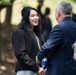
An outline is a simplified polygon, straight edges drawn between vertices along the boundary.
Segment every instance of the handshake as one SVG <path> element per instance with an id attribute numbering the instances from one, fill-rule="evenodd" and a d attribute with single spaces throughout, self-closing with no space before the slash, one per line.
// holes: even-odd
<path id="1" fill-rule="evenodd" d="M 42 68 L 40 66 L 39 69 L 37 73 L 39 74 L 37 75 L 45 75 L 46 72 L 47 71 Z"/>
<path id="2" fill-rule="evenodd" d="M 41 75 L 45 75 L 46 71 L 45 65 L 46 67 L 47 58 L 44 58 L 41 63 L 41 66 L 43 67 L 39 67 L 38 74 Z M 38 63 L 40 63 L 36 55 L 36 63 L 40 64 Z"/>

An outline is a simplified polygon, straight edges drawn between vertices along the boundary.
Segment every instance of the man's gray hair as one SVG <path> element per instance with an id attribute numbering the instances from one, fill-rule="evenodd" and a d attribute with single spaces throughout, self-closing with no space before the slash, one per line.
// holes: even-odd
<path id="1" fill-rule="evenodd" d="M 68 2 L 66 2 L 62 1 L 64 2 L 59 2 L 57 5 L 56 9 L 57 9 L 61 10 L 64 15 L 71 15 L 72 13 L 72 5 Z"/>

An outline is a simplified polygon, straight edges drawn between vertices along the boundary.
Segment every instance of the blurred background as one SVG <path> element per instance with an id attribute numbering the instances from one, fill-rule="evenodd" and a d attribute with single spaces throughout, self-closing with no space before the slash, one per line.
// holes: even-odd
<path id="1" fill-rule="evenodd" d="M 14 73 L 16 59 L 15 59 L 13 50 L 11 42 L 12 33 L 18 24 L 20 23 L 21 19 L 21 9 L 25 6 L 31 6 L 37 9 L 38 5 L 38 1 L 36 0 L 0 0 L 0 75 L 15 75 L 15 71 Z M 44 2 L 41 8 L 41 13 L 44 14 L 45 14 L 45 9 L 48 8 L 50 9 L 50 12 L 49 17 L 52 23 L 52 29 L 57 23 L 57 22 L 55 18 L 55 10 L 56 4 L 60 1 L 67 1 L 71 3 L 73 7 L 73 15 L 72 19 L 73 19 L 75 23 L 76 21 L 76 0 L 44 0 Z"/>

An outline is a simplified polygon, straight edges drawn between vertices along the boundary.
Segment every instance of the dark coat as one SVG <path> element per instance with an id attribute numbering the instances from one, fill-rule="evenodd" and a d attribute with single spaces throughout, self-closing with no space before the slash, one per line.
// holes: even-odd
<path id="1" fill-rule="evenodd" d="M 26 70 L 30 70 L 36 72 L 39 70 L 39 66 L 38 65 L 35 61 L 35 58 L 39 49 L 38 45 L 33 32 L 28 30 L 27 28 L 27 30 L 24 28 L 19 27 L 13 32 L 12 39 L 12 44 L 14 48 L 14 52 L 17 59 L 16 70 L 14 71 L 18 72 L 16 71 Z"/>
<path id="2" fill-rule="evenodd" d="M 52 30 L 48 40 L 46 41 L 48 42 L 45 42 L 41 49 L 38 53 L 38 55 L 37 55 L 39 60 L 41 61 L 42 59 L 43 58 L 48 56 L 48 60 L 47 69 L 46 75 L 76 75 L 76 62 L 73 58 L 73 55 L 74 51 L 72 47 L 72 46 L 76 40 L 76 25 L 72 20 L 70 17 L 66 17 L 68 18 L 65 18 L 55 26 Z"/>
<path id="3" fill-rule="evenodd" d="M 45 15 L 43 19 L 42 26 L 42 34 L 44 38 L 44 40 L 45 42 L 48 38 L 52 29 L 52 24 L 51 19 L 47 16 Z"/>

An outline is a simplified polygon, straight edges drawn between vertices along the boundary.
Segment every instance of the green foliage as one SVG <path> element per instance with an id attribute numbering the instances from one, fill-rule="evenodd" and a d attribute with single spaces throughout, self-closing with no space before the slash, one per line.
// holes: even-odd
<path id="1" fill-rule="evenodd" d="M 76 0 L 74 0 L 72 1 L 76 2 Z"/>
<path id="2" fill-rule="evenodd" d="M 11 5 L 11 0 L 0 0 L 0 4 L 5 5 Z"/>
<path id="3" fill-rule="evenodd" d="M 68 0 L 66 1 L 73 2 L 74 2 L 75 4 L 76 0 Z"/>

